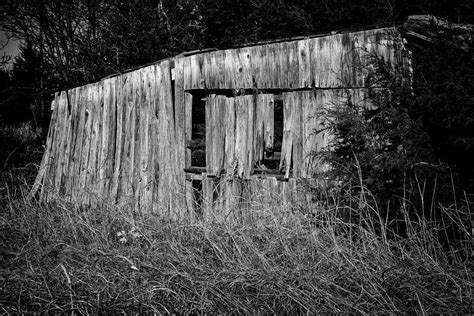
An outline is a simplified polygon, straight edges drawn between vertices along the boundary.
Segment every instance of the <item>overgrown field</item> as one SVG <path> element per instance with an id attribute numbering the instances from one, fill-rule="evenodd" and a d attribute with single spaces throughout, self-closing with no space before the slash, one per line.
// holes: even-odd
<path id="1" fill-rule="evenodd" d="M 387 226 L 383 219 L 374 220 L 377 211 L 362 203 L 351 211 L 361 217 L 358 226 L 343 222 L 335 216 L 335 205 L 313 210 L 313 216 L 304 215 L 301 211 L 287 209 L 287 216 L 239 224 L 203 222 L 191 224 L 170 222 L 157 215 L 138 216 L 118 208 L 82 209 L 63 203 L 43 204 L 4 194 L 0 219 L 1 241 L 1 274 L 0 303 L 2 312 L 11 313 L 33 312 L 37 313 L 66 312 L 95 313 L 99 312 L 214 313 L 308 313 L 328 312 L 369 313 L 419 313 L 448 312 L 469 313 L 471 306 L 471 286 L 469 260 L 442 250 L 434 237 L 439 227 L 422 220 L 408 225 L 407 236 L 396 236 L 385 230 Z M 2 193 L 10 185 L 2 183 Z M 24 195 L 28 187 L 22 186 Z"/>
<path id="2" fill-rule="evenodd" d="M 259 220 L 230 223 L 203 221 L 193 223 L 173 222 L 156 214 L 139 215 L 123 208 L 104 206 L 98 209 L 80 208 L 60 201 L 49 204 L 26 200 L 26 196 L 36 173 L 37 165 L 26 162 L 40 159 L 40 149 L 30 128 L 1 129 L 4 142 L 3 169 L 0 173 L 0 311 L 6 314 L 29 313 L 175 313 L 303 313 L 340 312 L 361 314 L 372 313 L 469 313 L 471 308 L 470 245 L 469 204 L 462 202 L 444 207 L 444 221 L 432 222 L 413 214 L 410 200 L 403 204 L 401 221 L 395 226 L 371 201 L 369 192 L 353 196 L 342 188 L 331 190 L 330 194 L 315 195 L 314 205 L 306 208 L 296 205 L 289 205 L 280 211 L 258 208 Z M 449 250 L 438 242 L 443 226 L 458 226 L 466 237 Z M 351 214 L 351 221 L 341 219 L 341 211 Z M 404 227 L 402 236 L 392 231 L 393 227 Z"/>

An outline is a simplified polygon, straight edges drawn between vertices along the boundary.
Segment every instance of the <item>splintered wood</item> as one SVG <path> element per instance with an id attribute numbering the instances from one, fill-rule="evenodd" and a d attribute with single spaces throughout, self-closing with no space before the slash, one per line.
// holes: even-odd
<path id="1" fill-rule="evenodd" d="M 56 94 L 42 162 L 30 195 L 49 201 L 60 198 L 82 205 L 117 204 L 143 212 L 158 212 L 172 219 L 192 218 L 198 214 L 228 218 L 252 217 L 256 208 L 274 208 L 305 200 L 302 187 L 307 186 L 315 175 L 327 169 L 317 154 L 328 147 L 332 136 L 325 129 L 325 108 L 352 101 L 369 107 L 366 77 L 370 71 L 370 59 L 376 55 L 395 66 L 409 67 L 402 40 L 395 28 L 377 29 L 278 42 L 176 57 L 130 72 Z M 186 147 L 193 137 L 194 125 L 193 108 L 201 104 L 201 99 L 205 100 L 205 168 L 190 175 L 183 170 L 191 168 L 191 149 Z M 270 172 L 266 172 L 265 159 L 270 159 L 275 166 Z M 282 105 L 283 117 L 277 113 Z"/>

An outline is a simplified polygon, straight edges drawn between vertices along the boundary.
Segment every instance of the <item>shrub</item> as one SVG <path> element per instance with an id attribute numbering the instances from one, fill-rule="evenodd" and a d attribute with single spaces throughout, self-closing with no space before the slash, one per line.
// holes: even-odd
<path id="1" fill-rule="evenodd" d="M 444 38 L 424 50 L 425 58 L 420 57 L 420 47 L 414 55 L 413 81 L 407 80 L 412 75 L 395 68 L 377 56 L 372 56 L 371 64 L 373 69 L 367 79 L 371 88 L 368 97 L 372 106 L 363 106 L 350 100 L 342 106 L 328 105 L 326 109 L 326 124 L 334 136 L 329 148 L 319 156 L 332 167 L 326 176 L 341 180 L 351 191 L 350 196 L 360 194 L 367 190 L 374 196 L 369 202 L 385 212 L 383 216 L 399 228 L 398 233 L 403 234 L 408 229 L 405 225 L 397 226 L 403 214 L 400 210 L 409 206 L 412 210 L 411 220 L 422 218 L 441 222 L 446 219 L 446 208 L 454 208 L 462 214 L 468 214 L 473 202 L 472 165 L 462 164 L 466 157 L 474 158 L 472 150 L 468 145 L 472 138 L 471 118 L 474 114 L 472 104 L 473 87 L 471 78 L 473 74 L 472 57 L 461 56 L 462 62 L 452 62 L 451 56 L 460 50 L 458 46 Z M 438 237 L 442 240 L 446 250 L 466 238 L 461 228 L 454 225 L 441 232 Z"/>

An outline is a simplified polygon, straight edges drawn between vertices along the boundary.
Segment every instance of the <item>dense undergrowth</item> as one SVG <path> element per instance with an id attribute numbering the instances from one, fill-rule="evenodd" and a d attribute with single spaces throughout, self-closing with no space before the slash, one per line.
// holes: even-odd
<path id="1" fill-rule="evenodd" d="M 0 215 L 1 265 L 0 310 L 5 313 L 38 313 L 77 312 L 85 314 L 102 312 L 149 313 L 303 313 L 335 312 L 356 313 L 469 313 L 471 306 L 471 280 L 468 254 L 470 241 L 466 240 L 461 248 L 468 257 L 457 252 L 443 250 L 436 237 L 441 228 L 439 223 L 429 222 L 421 218 L 412 221 L 409 208 L 404 209 L 407 229 L 403 237 L 389 230 L 390 226 L 368 202 L 370 195 L 352 197 L 358 207 L 349 209 L 358 224 L 342 221 L 336 214 L 349 206 L 340 204 L 343 189 L 331 191 L 331 195 L 311 209 L 290 206 L 285 217 L 277 217 L 269 210 L 260 209 L 261 219 L 242 224 L 206 222 L 188 223 L 171 222 L 157 214 L 140 215 L 111 206 L 104 206 L 98 209 L 80 208 L 60 201 L 50 204 L 26 200 L 28 185 L 17 185 L 16 196 L 3 193 L 4 204 Z M 455 209 L 445 212 L 467 232 L 469 225 Z M 21 172 L 10 171 L 10 179 L 22 177 Z M 2 192 L 12 184 L 2 183 Z M 12 183 L 23 183 L 17 179 Z"/>

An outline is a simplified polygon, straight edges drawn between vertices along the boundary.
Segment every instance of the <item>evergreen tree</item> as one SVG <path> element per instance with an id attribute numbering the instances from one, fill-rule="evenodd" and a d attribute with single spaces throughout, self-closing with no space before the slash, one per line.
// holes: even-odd
<path id="1" fill-rule="evenodd" d="M 8 71 L 4 70 L 2 75 L 3 79 L 2 97 L 0 107 L 0 114 L 4 120 L 11 123 L 26 122 L 31 122 L 35 128 L 40 129 L 43 127 L 44 119 L 43 120 L 42 102 L 44 102 L 43 95 L 45 91 L 41 86 L 41 71 L 38 66 L 41 62 L 39 54 L 30 43 L 20 47 L 20 53 L 14 60 L 12 68 Z"/>

